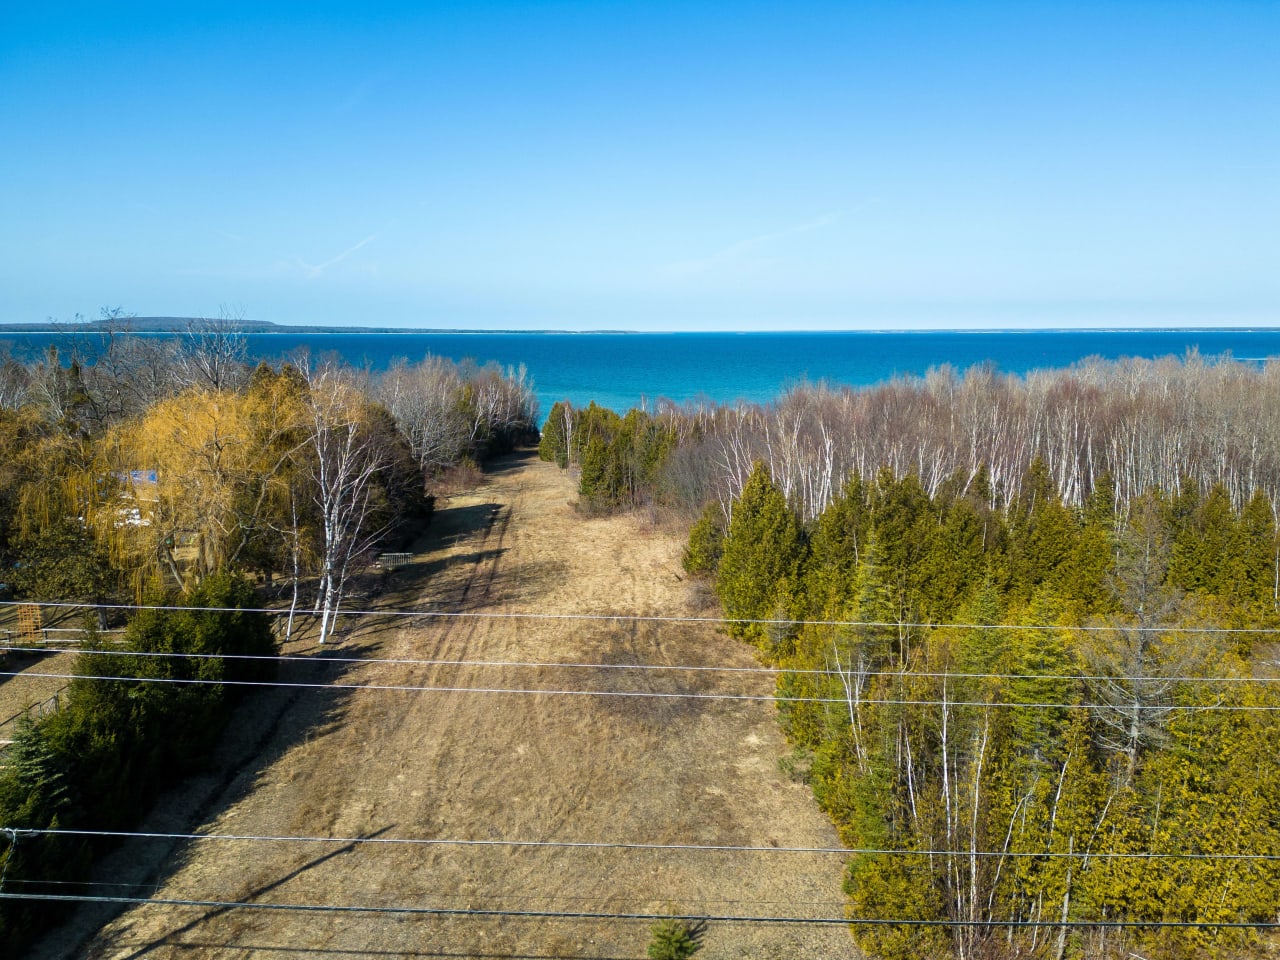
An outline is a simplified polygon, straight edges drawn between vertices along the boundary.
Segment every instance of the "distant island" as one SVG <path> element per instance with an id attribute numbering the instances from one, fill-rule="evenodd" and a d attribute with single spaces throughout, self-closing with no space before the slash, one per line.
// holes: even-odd
<path id="1" fill-rule="evenodd" d="M 157 316 L 153 317 L 130 316 L 77 321 L 11 322 L 0 322 L 0 333 L 25 334 L 79 332 L 95 332 L 111 330 L 135 333 L 185 333 L 195 325 L 210 323 L 228 323 L 243 333 L 256 334 L 393 334 L 420 333 L 443 334 L 524 334 L 535 333 L 558 334 L 593 333 L 623 334 L 635 331 L 608 329 L 584 331 L 553 330 L 516 330 L 415 327 L 373 327 L 308 324 L 304 325 L 281 324 L 268 321 L 252 320 L 223 321 L 217 318 Z"/>

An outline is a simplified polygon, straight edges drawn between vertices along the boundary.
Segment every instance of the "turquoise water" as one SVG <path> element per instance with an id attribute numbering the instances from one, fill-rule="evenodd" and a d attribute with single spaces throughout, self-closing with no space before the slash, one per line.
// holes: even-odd
<path id="1" fill-rule="evenodd" d="M 1210 330 L 1052 331 L 630 334 L 624 333 L 361 333 L 253 334 L 248 339 L 252 356 L 273 361 L 304 348 L 317 357 L 333 351 L 354 364 L 383 369 L 397 356 L 417 361 L 428 354 L 509 365 L 526 364 L 545 413 L 556 400 L 567 399 L 580 406 L 592 401 L 621 410 L 661 397 L 681 402 L 702 396 L 718 402 L 747 401 L 766 402 L 795 381 L 824 379 L 852 385 L 867 385 L 898 375 L 923 375 L 929 368 L 948 363 L 959 369 L 990 362 L 1002 372 L 1023 373 L 1037 368 L 1066 366 L 1093 354 L 1104 358 L 1178 356 L 1193 348 L 1210 357 L 1229 352 L 1241 360 L 1280 356 L 1280 329 Z M 15 348 L 34 348 L 52 338 L 12 336 Z"/>
<path id="2" fill-rule="evenodd" d="M 703 396 L 718 402 L 768 402 L 789 384 L 805 378 L 865 386 L 897 375 L 923 375 L 929 368 L 949 363 L 960 370 L 989 361 L 1003 372 L 1024 373 L 1035 368 L 1065 366 L 1092 355 L 1105 357 L 1182 355 L 1191 348 L 1209 356 L 1230 352 L 1240 359 L 1280 355 L 1280 331 L 1045 331 L 866 333 L 510 334 L 336 334 L 302 337 L 274 334 L 250 337 L 252 351 L 262 356 L 277 356 L 305 344 L 315 355 L 332 349 L 353 363 L 383 368 L 399 355 L 415 361 L 430 353 L 453 358 L 527 365 L 545 413 L 560 398 L 582 406 L 591 400 L 621 411 L 661 396 L 679 402 Z"/>

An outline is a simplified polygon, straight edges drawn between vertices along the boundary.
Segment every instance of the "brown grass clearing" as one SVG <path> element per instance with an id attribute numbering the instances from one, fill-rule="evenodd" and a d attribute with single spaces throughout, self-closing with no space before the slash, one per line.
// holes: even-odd
<path id="1" fill-rule="evenodd" d="M 837 837 L 806 790 L 780 774 L 776 760 L 788 752 L 767 702 L 324 689 L 264 695 L 237 713 L 238 732 L 255 754 L 238 775 L 198 800 L 170 798 L 150 819 L 221 834 L 580 841 L 773 846 L 834 846 Z M 806 854 L 615 849 L 199 842 L 167 851 L 156 897 L 288 903 L 432 906 L 558 911 L 661 912 L 672 906 L 701 914 L 840 916 L 842 859 Z M 474 489 L 444 501 L 410 568 L 395 573 L 379 602 L 388 608 L 549 613 L 684 615 L 701 602 L 679 568 L 680 542 L 669 533 L 634 517 L 584 519 L 573 513 L 571 483 L 561 471 L 525 456 L 511 458 Z M 649 924 L 632 921 L 316 914 L 151 906 L 127 910 L 85 943 L 69 931 L 43 944 L 39 955 L 106 958 L 299 957 L 644 957 Z M 750 666 L 750 651 L 707 625 L 617 621 L 428 619 L 359 623 L 332 652 L 369 658 Z M 301 665 L 293 673 L 352 682 L 415 685 L 769 694 L 770 678 L 751 674 L 691 674 L 591 669 L 320 662 Z M 857 956 L 844 926 L 710 924 L 700 958 Z M 123 870 L 132 854 L 122 848 L 117 864 Z"/>

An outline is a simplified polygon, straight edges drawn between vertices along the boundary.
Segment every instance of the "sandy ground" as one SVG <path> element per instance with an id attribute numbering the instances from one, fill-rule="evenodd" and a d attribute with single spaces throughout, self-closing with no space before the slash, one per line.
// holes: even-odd
<path id="1" fill-rule="evenodd" d="M 610 664 L 756 666 L 749 650 L 706 625 L 603 620 L 491 618 L 405 619 L 365 617 L 327 651 L 303 648 L 313 661 L 286 668 L 286 679 L 322 680 L 326 689 L 278 691 L 253 698 L 239 713 L 218 771 L 161 803 L 147 826 L 221 834 L 429 840 L 566 841 L 790 847 L 836 846 L 836 836 L 805 788 L 781 775 L 776 761 L 787 752 L 768 702 L 340 688 L 333 684 L 697 693 L 771 693 L 771 681 L 760 675 L 520 666 L 377 663 L 381 659 Z M 123 846 L 97 874 L 100 894 L 147 877 L 143 896 L 264 903 L 625 913 L 674 910 L 705 915 L 841 917 L 841 857 L 801 853 L 394 843 L 313 843 L 209 840 L 184 844 Z M 500 464 L 477 489 L 443 504 L 411 567 L 397 573 L 377 602 L 390 609 L 510 613 L 682 615 L 692 612 L 695 594 L 679 568 L 680 541 L 632 516 L 586 520 L 572 512 L 572 481 L 555 467 L 525 456 Z M 639 921 L 276 911 L 154 905 L 130 908 L 99 929 L 100 915 L 85 913 L 37 948 L 36 957 L 153 958 L 251 957 L 644 957 L 651 924 Z M 844 926 L 711 922 L 700 958 L 855 957 L 856 951 Z M 323 662 L 335 656 L 361 658 L 358 663 Z"/>

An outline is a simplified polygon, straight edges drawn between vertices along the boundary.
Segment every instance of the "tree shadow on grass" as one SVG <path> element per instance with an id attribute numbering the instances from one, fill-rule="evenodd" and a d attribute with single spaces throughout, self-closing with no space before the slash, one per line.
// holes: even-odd
<path id="1" fill-rule="evenodd" d="M 259 886 L 241 898 L 239 902 L 249 903 L 266 893 L 281 886 L 310 869 L 355 849 L 358 843 L 349 843 L 312 859 L 273 881 Z M 118 960 L 134 960 L 147 954 L 157 947 L 170 945 L 169 939 L 195 929 L 206 922 L 231 911 L 234 907 L 224 906 L 212 908 L 206 913 L 155 939 L 131 953 L 118 958 Z M 377 831 L 361 835 L 360 839 L 370 839 L 380 836 L 390 830 L 393 825 L 389 825 Z"/>
<path id="2" fill-rule="evenodd" d="M 504 505 L 493 501 L 459 506 L 448 506 L 436 511 L 428 528 L 412 546 L 415 553 L 432 552 L 453 546 L 487 531 L 501 513 Z"/>
<path id="3" fill-rule="evenodd" d="M 591 656 L 603 669 L 582 675 L 584 684 L 588 682 L 596 689 L 611 690 L 634 695 L 603 698 L 612 715 L 656 732 L 693 722 L 705 713 L 716 701 L 699 697 L 719 692 L 734 693 L 736 689 L 718 674 L 698 671 L 641 669 L 647 665 L 661 665 L 664 660 L 658 648 L 658 637 L 672 629 L 669 625 L 620 619 L 601 622 L 592 626 L 592 639 L 601 648 Z M 639 669 L 608 669 L 612 667 L 635 667 Z"/>
<path id="4" fill-rule="evenodd" d="M 282 662 L 277 676 L 280 686 L 253 688 L 234 707 L 225 731 L 203 769 L 162 794 L 132 830 L 141 833 L 192 834 L 216 819 L 255 789 L 269 769 L 296 746 L 315 740 L 338 727 L 353 690 L 329 686 L 359 664 L 344 661 L 367 657 L 374 647 L 363 643 L 320 648 L 310 655 Z M 106 884 L 113 894 L 127 897 L 150 896 L 188 863 L 198 842 L 155 837 L 123 840 L 97 858 L 89 877 L 90 884 Z M 63 922 L 32 946 L 28 956 L 33 960 L 57 960 L 85 955 L 88 942 L 123 909 L 125 905 L 88 903 L 76 907 Z"/>
<path id="5" fill-rule="evenodd" d="M 438 577 L 454 568 L 480 564 L 486 562 L 492 561 L 496 562 L 506 552 L 506 548 L 496 548 L 449 555 L 435 558 L 415 565 L 419 575 L 430 578 Z"/>
<path id="6" fill-rule="evenodd" d="M 436 950 L 383 950 L 282 946 L 262 944 L 238 944 L 237 949 L 250 951 L 255 955 L 269 955 L 278 954 L 303 957 L 318 956 L 347 957 L 397 957 L 452 958 L 476 960 L 564 960 L 565 954 L 514 952 L 496 953 L 492 952 Z M 185 950 L 201 951 L 225 949 L 227 944 L 219 942 L 189 940 L 165 944 L 166 948 L 174 951 Z M 640 954 L 575 954 L 576 960 L 644 960 Z"/>
<path id="7" fill-rule="evenodd" d="M 484 476 L 495 476 L 513 472 L 524 467 L 527 462 L 537 459 L 537 447 L 531 446 L 529 447 L 522 447 L 512 452 L 495 457 L 484 465 Z"/>

